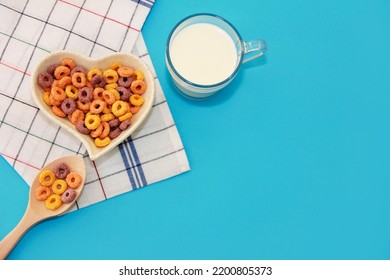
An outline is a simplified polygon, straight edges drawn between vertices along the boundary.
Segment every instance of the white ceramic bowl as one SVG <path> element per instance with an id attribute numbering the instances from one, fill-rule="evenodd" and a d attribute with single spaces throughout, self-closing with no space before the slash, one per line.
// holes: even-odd
<path id="1" fill-rule="evenodd" d="M 97 59 L 89 58 L 73 52 L 63 51 L 58 51 L 50 54 L 37 64 L 31 76 L 32 95 L 35 102 L 42 112 L 52 121 L 68 131 L 85 145 L 91 160 L 94 160 L 107 153 L 117 146 L 130 136 L 134 131 L 140 127 L 147 116 L 151 111 L 155 96 L 155 85 L 154 78 L 149 68 L 141 59 L 134 55 L 129 53 L 114 53 Z M 79 65 L 84 67 L 88 70 L 92 68 L 108 69 L 111 64 L 115 62 L 119 62 L 123 65 L 137 69 L 143 72 L 147 86 L 146 92 L 142 95 L 145 101 L 140 110 L 137 114 L 133 115 L 131 125 L 125 130 L 108 145 L 102 148 L 96 146 L 92 137 L 80 133 L 76 130 L 74 125 L 66 118 L 61 118 L 54 115 L 51 111 L 51 106 L 49 106 L 42 100 L 43 91 L 38 82 L 38 76 L 40 72 L 45 72 L 48 66 L 61 61 L 65 57 L 71 58 Z"/>

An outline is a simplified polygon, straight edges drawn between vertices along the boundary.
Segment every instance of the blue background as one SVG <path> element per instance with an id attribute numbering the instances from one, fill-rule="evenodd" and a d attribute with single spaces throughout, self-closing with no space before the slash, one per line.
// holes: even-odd
<path id="1" fill-rule="evenodd" d="M 153 62 L 183 141 L 192 170 L 184 174 L 37 225 L 26 234 L 10 255 L 8 259 L 390 259 L 390 127 L 389 122 L 390 94 L 390 38 L 389 1 L 344 0 L 314 1 L 271 0 L 221 1 L 190 1 L 158 0 L 144 25 L 143 32 Z M 223 16 L 234 24 L 245 39 L 264 38 L 270 49 L 264 58 L 245 64 L 232 84 L 210 100 L 199 102 L 189 101 L 175 92 L 165 65 L 164 55 L 166 39 L 172 27 L 182 18 L 197 12 L 214 13 Z M 0 157 L 0 238 L 4 237 L 17 223 L 24 213 L 29 188 L 4 159 Z"/>

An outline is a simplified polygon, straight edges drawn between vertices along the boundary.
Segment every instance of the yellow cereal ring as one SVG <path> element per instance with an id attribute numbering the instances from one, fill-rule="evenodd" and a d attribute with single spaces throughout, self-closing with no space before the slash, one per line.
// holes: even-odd
<path id="1" fill-rule="evenodd" d="M 115 62 L 110 65 L 110 69 L 117 71 L 118 68 L 122 66 L 122 64 L 118 62 Z"/>
<path id="2" fill-rule="evenodd" d="M 61 65 L 64 66 L 68 67 L 71 71 L 76 65 L 76 64 L 74 60 L 70 58 L 65 58 L 61 60 Z"/>
<path id="3" fill-rule="evenodd" d="M 111 113 L 106 113 L 102 115 L 101 114 L 101 118 L 100 116 L 102 122 L 108 122 L 114 119 L 115 119 L 115 115 Z"/>
<path id="4" fill-rule="evenodd" d="M 104 114 L 110 114 L 111 112 L 112 105 L 106 104 L 106 105 L 103 111 L 101 112 Z"/>
<path id="5" fill-rule="evenodd" d="M 54 194 L 50 196 L 45 200 L 45 205 L 48 209 L 53 210 L 55 210 L 59 208 L 62 204 L 61 198 L 60 195 L 56 194 Z"/>
<path id="6" fill-rule="evenodd" d="M 108 136 L 107 137 L 103 138 L 105 139 L 95 138 L 95 142 L 94 140 L 96 146 L 99 147 L 104 147 L 108 145 L 109 143 L 110 145 L 111 140 Z"/>
<path id="7" fill-rule="evenodd" d="M 87 115 L 84 122 L 87 129 L 88 128 L 90 130 L 94 130 L 98 128 L 100 126 L 101 120 L 99 116 L 91 114 L 92 115 Z"/>
<path id="8" fill-rule="evenodd" d="M 88 71 L 87 76 L 87 80 L 90 81 L 91 81 L 94 76 L 97 75 L 102 75 L 102 71 L 100 69 L 96 68 L 92 68 L 92 69 Z"/>
<path id="9" fill-rule="evenodd" d="M 87 79 L 84 73 L 80 72 L 77 72 L 73 74 L 71 78 L 72 85 L 76 87 L 77 88 L 81 88 L 85 86 L 86 84 Z"/>
<path id="10" fill-rule="evenodd" d="M 43 95 L 42 96 L 43 101 L 48 105 L 51 106 L 52 104 L 50 102 L 50 97 L 49 99 L 50 93 L 51 92 L 45 91 Z"/>
<path id="11" fill-rule="evenodd" d="M 82 179 L 80 175 L 76 172 L 70 172 L 65 179 L 69 187 L 74 189 L 79 187 L 81 184 L 81 179 Z"/>
<path id="12" fill-rule="evenodd" d="M 65 91 L 61 88 L 57 86 L 58 87 L 52 87 L 51 91 L 51 95 L 52 94 L 54 99 L 58 101 L 62 101 L 67 97 Z"/>
<path id="13" fill-rule="evenodd" d="M 142 94 L 145 92 L 147 87 L 146 84 L 143 80 L 136 80 L 132 82 L 130 87 L 131 91 L 135 94 L 141 95 Z"/>
<path id="14" fill-rule="evenodd" d="M 130 67 L 124 66 L 122 66 L 118 68 L 117 71 L 119 75 L 119 76 L 124 77 L 129 77 L 133 76 L 134 72 L 134 70 Z"/>
<path id="15" fill-rule="evenodd" d="M 112 105 L 112 113 L 117 117 L 123 116 L 123 115 L 127 113 L 128 109 L 128 104 L 126 102 L 119 100 Z"/>
<path id="16" fill-rule="evenodd" d="M 136 80 L 144 80 L 144 76 L 143 72 L 139 70 L 135 70 L 134 73 L 134 74 L 136 78 Z"/>
<path id="17" fill-rule="evenodd" d="M 53 105 L 51 109 L 52 109 L 53 114 L 54 114 L 59 117 L 63 118 L 67 116 L 66 115 L 58 106 L 54 105 Z"/>
<path id="18" fill-rule="evenodd" d="M 54 182 L 56 178 L 54 172 L 50 170 L 44 170 L 40 172 L 39 179 L 39 183 L 43 186 L 47 186 L 47 187 L 51 186 Z"/>
<path id="19" fill-rule="evenodd" d="M 56 179 L 58 180 L 55 180 L 51 187 L 53 192 L 56 194 L 60 195 L 65 192 L 68 186 L 65 180 L 60 179 Z"/>
<path id="20" fill-rule="evenodd" d="M 50 188 L 46 186 L 41 186 L 37 188 L 35 193 L 36 199 L 42 201 L 47 199 L 51 194 Z"/>
<path id="21" fill-rule="evenodd" d="M 130 118 L 134 115 L 130 112 L 129 112 L 125 114 L 124 115 L 119 117 L 119 119 L 118 117 L 119 121 L 124 122 L 125 120 L 132 119 Z"/>
<path id="22" fill-rule="evenodd" d="M 118 85 L 117 83 L 109 83 L 105 85 L 104 89 L 108 90 L 111 89 L 115 89 L 119 86 Z"/>
<path id="23" fill-rule="evenodd" d="M 130 96 L 130 103 L 135 106 L 141 106 L 144 102 L 144 100 L 142 96 L 135 94 L 134 94 Z"/>
<path id="24" fill-rule="evenodd" d="M 106 78 L 106 82 L 109 84 L 112 83 L 116 83 L 118 80 L 118 74 L 115 70 L 111 69 L 108 69 L 103 72 L 103 76 Z"/>
<path id="25" fill-rule="evenodd" d="M 67 96 L 68 97 L 74 100 L 76 100 L 78 97 L 78 88 L 76 88 L 76 87 L 72 85 L 68 85 L 67 87 L 66 85 L 65 92 Z"/>

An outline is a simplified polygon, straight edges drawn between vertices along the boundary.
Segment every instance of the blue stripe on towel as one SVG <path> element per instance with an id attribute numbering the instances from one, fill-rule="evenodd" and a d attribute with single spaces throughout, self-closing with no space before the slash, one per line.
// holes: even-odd
<path id="1" fill-rule="evenodd" d="M 145 0 L 132 0 L 132 1 L 144 6 L 148 8 L 151 8 L 153 6 L 154 2 L 155 1 Z"/>
<path id="2" fill-rule="evenodd" d="M 135 189 L 146 185 L 147 183 L 138 155 L 133 142 L 130 137 L 125 141 L 119 145 L 119 149 L 127 171 L 127 173 L 133 189 Z"/>

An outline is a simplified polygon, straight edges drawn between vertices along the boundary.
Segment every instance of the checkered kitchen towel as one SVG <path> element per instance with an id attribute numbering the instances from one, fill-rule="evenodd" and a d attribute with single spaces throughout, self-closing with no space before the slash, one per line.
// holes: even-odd
<path id="1" fill-rule="evenodd" d="M 84 155 L 87 167 L 86 186 L 75 207 L 80 208 L 170 177 L 189 170 L 189 164 L 179 135 L 162 90 L 156 76 L 156 98 L 151 115 L 140 129 L 110 153 L 95 161 L 90 160 L 83 145 L 63 129 L 48 121 L 35 105 L 30 95 L 30 75 L 37 62 L 52 51 L 63 50 L 75 51 L 87 56 L 98 57 L 114 52 L 132 52 L 140 57 L 154 70 L 140 31 L 145 20 L 154 3 L 153 0 L 31 0 L 0 0 L 0 153 L 29 184 L 44 165 L 53 160 L 63 156 L 79 154 Z"/>

